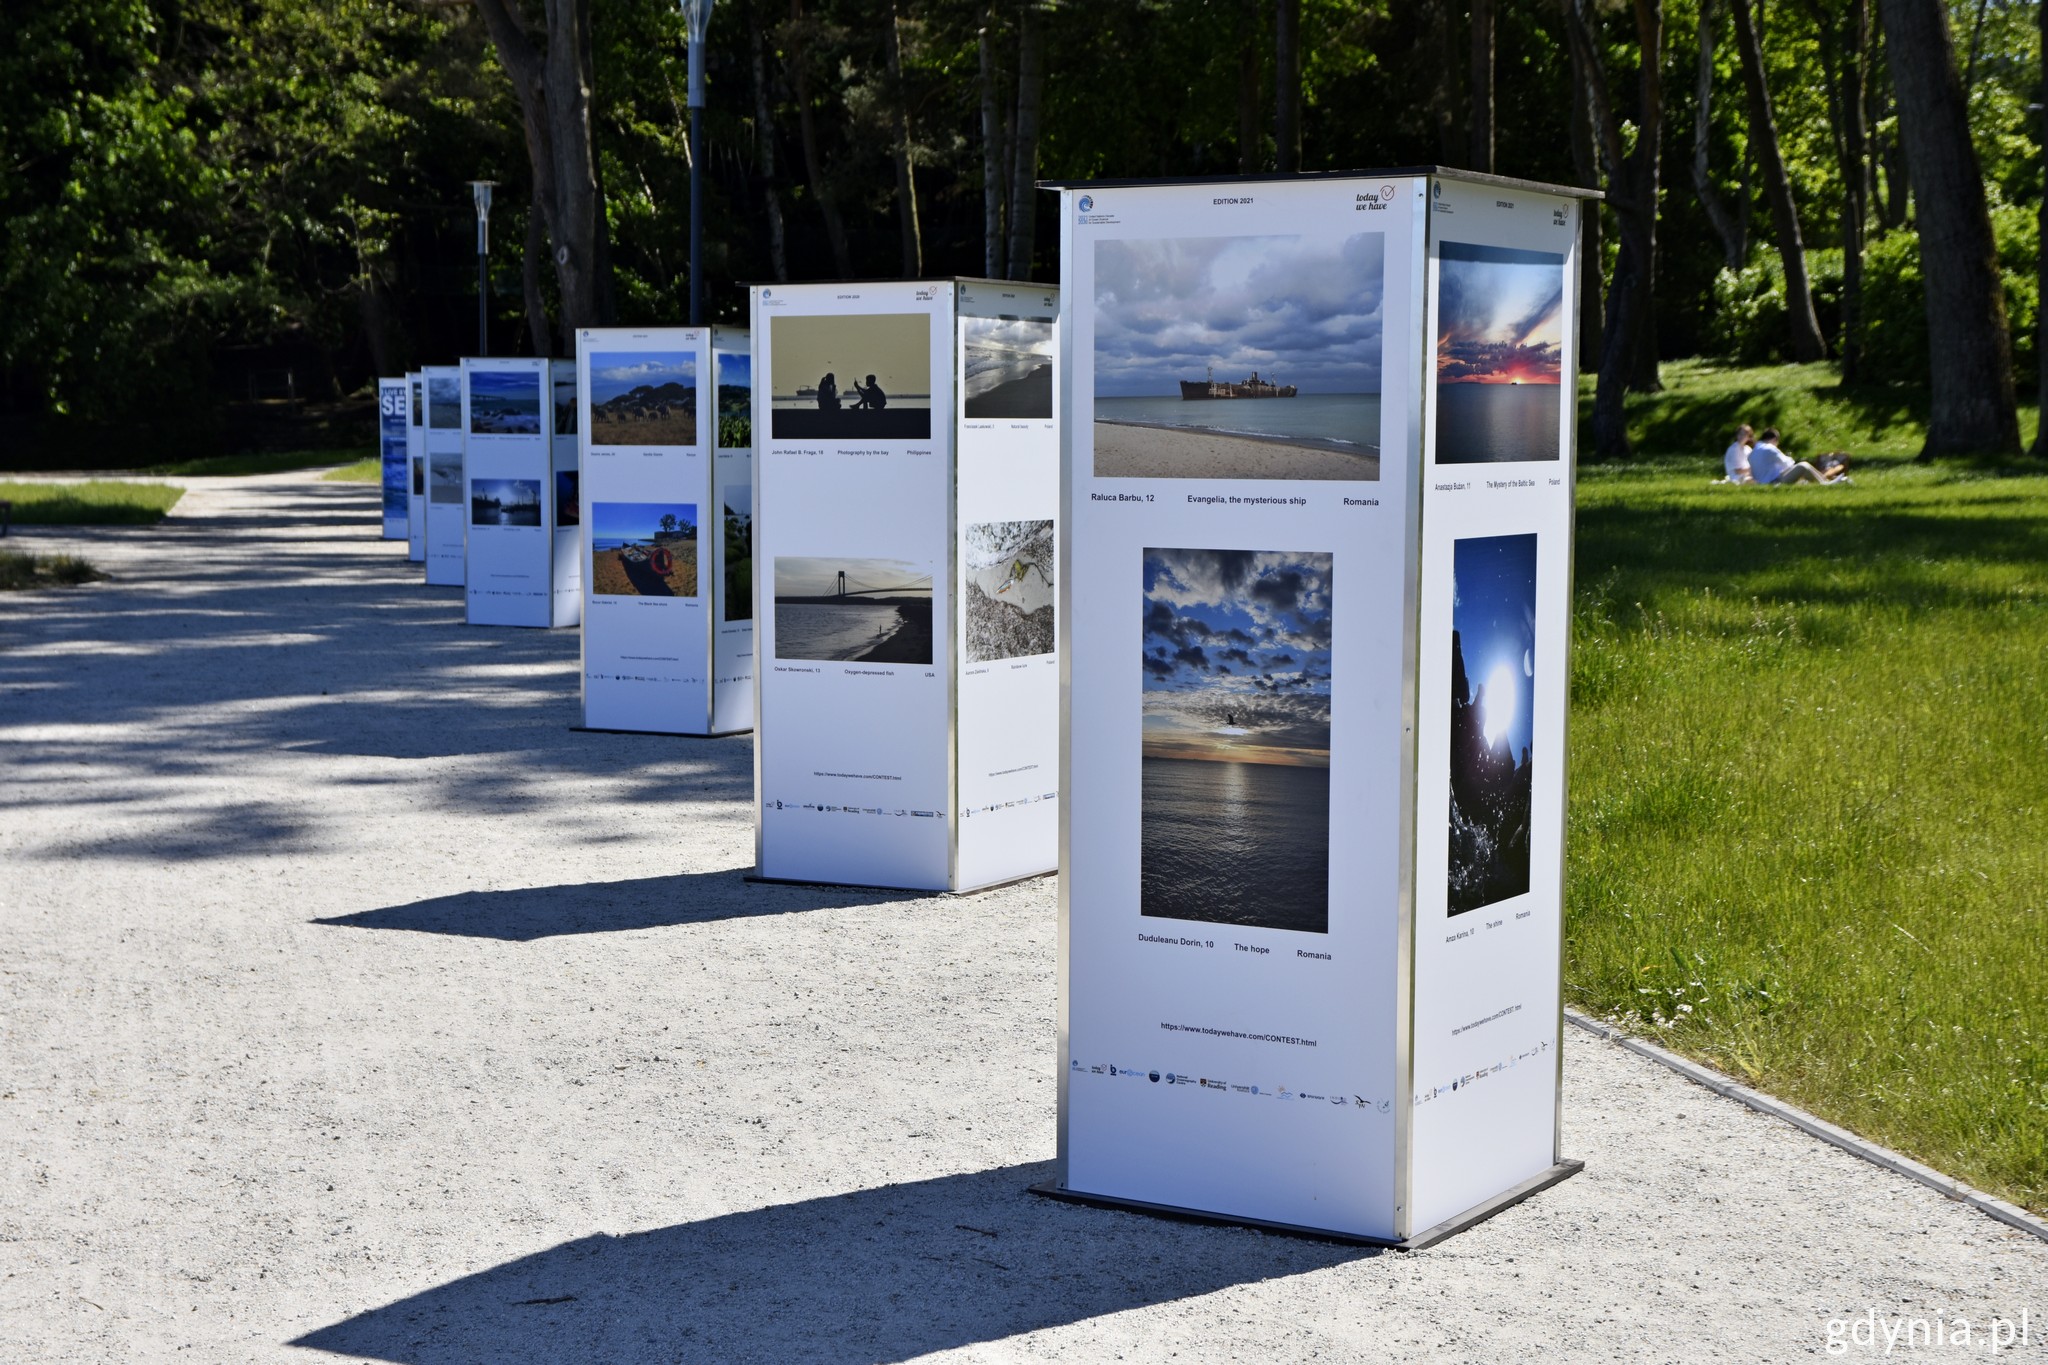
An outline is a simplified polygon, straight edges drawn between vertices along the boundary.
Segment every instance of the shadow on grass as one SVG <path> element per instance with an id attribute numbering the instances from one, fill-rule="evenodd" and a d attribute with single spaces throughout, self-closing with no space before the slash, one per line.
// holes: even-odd
<path id="1" fill-rule="evenodd" d="M 351 1317 L 289 1343 L 350 1357 L 434 1365 L 443 1362 L 673 1361 L 898 1362 L 1210 1293 L 1241 1284 L 1333 1268 L 1380 1254 L 1367 1249 L 1078 1207 L 1029 1196 L 1024 1188 L 1054 1173 L 1045 1163 L 1003 1167 L 792 1202 L 623 1236 L 599 1234 L 569 1241 Z"/>
<path id="2" fill-rule="evenodd" d="M 564 935 L 619 932 L 785 914 L 902 899 L 919 894 L 893 891 L 869 893 L 843 889 L 744 882 L 746 868 L 609 882 L 459 893 L 404 905 L 312 921 L 316 924 L 367 929 L 395 930 L 524 942 Z"/>

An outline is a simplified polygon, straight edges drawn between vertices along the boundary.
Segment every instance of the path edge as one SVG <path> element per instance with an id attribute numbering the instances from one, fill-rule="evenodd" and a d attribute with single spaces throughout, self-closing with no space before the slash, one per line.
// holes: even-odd
<path id="1" fill-rule="evenodd" d="M 1663 1066 L 1717 1094 L 1736 1101 L 1757 1112 L 1774 1117 L 1860 1159 L 1913 1180 L 2018 1231 L 2048 1242 L 2048 1222 L 2009 1202 L 1975 1188 L 1785 1102 L 1741 1084 L 1722 1073 L 1573 1010 L 1564 1010 L 1565 1020 L 1577 1028 Z"/>

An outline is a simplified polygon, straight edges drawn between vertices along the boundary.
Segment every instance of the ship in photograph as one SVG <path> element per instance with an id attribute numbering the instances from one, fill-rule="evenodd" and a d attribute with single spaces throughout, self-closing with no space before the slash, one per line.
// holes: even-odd
<path id="1" fill-rule="evenodd" d="M 931 665 L 933 661 L 932 574 L 930 568 L 900 559 L 779 556 L 774 560 L 775 656 L 782 659 Z"/>
<path id="2" fill-rule="evenodd" d="M 689 503 L 649 503 L 593 502 L 589 507 L 593 596 L 692 597 L 698 594 L 699 543 L 697 505 Z"/>
<path id="3" fill-rule="evenodd" d="M 1335 235 L 1101 240 L 1095 243 L 1093 470 L 1095 477 L 1369 481 L 1379 479 L 1385 239 L 1380 232 Z M 1244 378 L 1218 380 L 1217 370 Z"/>
<path id="4" fill-rule="evenodd" d="M 777 440 L 826 439 L 928 440 L 931 435 L 931 319 L 924 313 L 814 316 L 776 316 L 769 321 L 772 372 L 778 391 L 771 396 L 771 436 Z"/>
<path id="5" fill-rule="evenodd" d="M 1537 535 L 1528 534 L 1460 539 L 1454 543 L 1453 624 L 1451 643 L 1449 855 L 1447 874 L 1448 914 L 1455 915 L 1528 893 L 1530 886 L 1533 715 Z"/>
<path id="6" fill-rule="evenodd" d="M 1142 666 L 1142 776 L 1140 792 L 1140 914 L 1147 916 L 1317 933 L 1328 932 L 1332 555 L 1317 553 L 1148 548 L 1143 559 Z"/>

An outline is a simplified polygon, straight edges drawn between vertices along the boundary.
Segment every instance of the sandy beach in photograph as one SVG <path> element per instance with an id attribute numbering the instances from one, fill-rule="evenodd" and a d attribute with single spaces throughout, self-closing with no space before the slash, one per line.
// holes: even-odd
<path id="1" fill-rule="evenodd" d="M 1240 479 L 1248 478 L 1346 481 L 1379 479 L 1379 454 L 1304 445 L 1294 442 L 1181 427 L 1097 420 L 1094 424 L 1094 472 L 1097 477 Z"/>

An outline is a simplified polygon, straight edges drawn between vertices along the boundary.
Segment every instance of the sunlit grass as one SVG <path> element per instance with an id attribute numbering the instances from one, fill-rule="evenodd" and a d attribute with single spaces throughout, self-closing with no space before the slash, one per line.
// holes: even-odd
<path id="1" fill-rule="evenodd" d="M 1574 638 L 1567 990 L 1572 1000 L 1949 1173 L 2036 1209 L 2048 1209 L 2048 649 L 2048 478 L 1911 466 L 1917 430 L 1859 466 L 1855 488 L 1712 488 L 1702 460 L 1581 470 Z"/>
<path id="2" fill-rule="evenodd" d="M 57 586 L 72 586 L 108 577 L 85 559 L 68 555 L 42 556 L 24 552 L 0 550 L 0 592 Z"/>
<path id="3" fill-rule="evenodd" d="M 328 471 L 321 476 L 323 480 L 362 483 L 378 483 L 382 476 L 382 463 L 380 457 L 370 457 Z"/>
<path id="4" fill-rule="evenodd" d="M 280 452 L 235 454 L 205 457 L 149 466 L 141 472 L 154 475 L 207 477 L 260 475 L 309 469 L 339 464 L 348 459 L 352 449 L 323 449 Z"/>
<path id="5" fill-rule="evenodd" d="M 183 489 L 165 484 L 114 480 L 93 480 L 81 482 L 22 482 L 0 481 L 0 501 L 12 502 L 11 519 L 14 524 L 67 525 L 122 524 L 152 524 L 161 520 L 183 495 Z"/>

